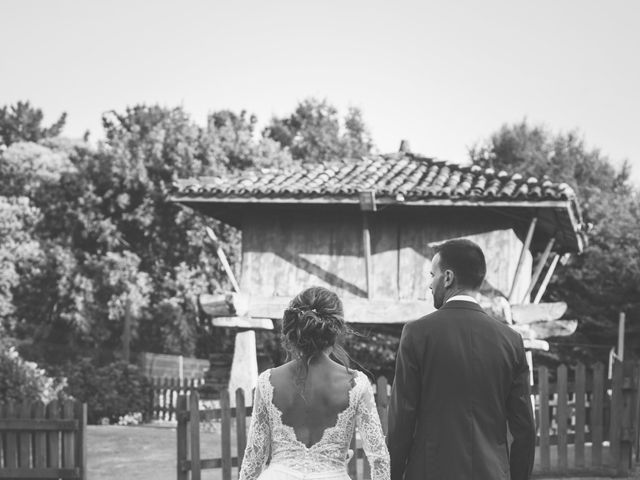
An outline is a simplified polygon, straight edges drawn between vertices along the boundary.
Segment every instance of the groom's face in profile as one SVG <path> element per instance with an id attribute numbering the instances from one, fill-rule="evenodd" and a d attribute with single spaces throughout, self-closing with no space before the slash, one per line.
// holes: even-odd
<path id="1" fill-rule="evenodd" d="M 435 308 L 438 309 L 444 304 L 445 296 L 445 284 L 444 273 L 441 268 L 441 260 L 440 255 L 438 252 L 433 258 L 431 264 L 430 276 L 431 278 L 430 288 L 432 293 Z"/>

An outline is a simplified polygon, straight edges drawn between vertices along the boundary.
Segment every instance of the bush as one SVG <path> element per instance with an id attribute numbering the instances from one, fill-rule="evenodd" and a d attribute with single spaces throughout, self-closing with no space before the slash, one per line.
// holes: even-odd
<path id="1" fill-rule="evenodd" d="M 49 377 L 43 369 L 39 368 L 35 362 L 28 362 L 21 358 L 15 347 L 0 342 L 0 402 L 14 401 L 16 402 L 29 401 L 33 402 L 38 400 L 47 403 L 53 400 L 63 398 L 62 390 L 65 386 L 64 380 Z"/>
<path id="2" fill-rule="evenodd" d="M 84 360 L 68 368 L 66 372 L 68 379 L 68 385 L 65 391 L 76 399 L 88 403 L 88 423 L 98 423 L 104 418 L 108 418 L 110 423 L 118 423 L 122 417 L 134 414 L 140 414 L 146 418 L 150 412 L 151 384 L 141 373 L 137 366 L 122 361 L 99 367 L 94 366 L 89 360 Z"/>

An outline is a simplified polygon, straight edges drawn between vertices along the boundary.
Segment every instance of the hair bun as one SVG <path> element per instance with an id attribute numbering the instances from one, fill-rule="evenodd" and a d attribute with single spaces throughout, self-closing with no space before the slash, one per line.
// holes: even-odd
<path id="1" fill-rule="evenodd" d="M 312 287 L 303 291 L 292 300 L 289 306 L 284 312 L 282 330 L 285 343 L 289 350 L 298 355 L 309 358 L 334 345 L 339 335 L 345 332 L 344 317 L 342 303 L 336 294 L 322 287 Z"/>

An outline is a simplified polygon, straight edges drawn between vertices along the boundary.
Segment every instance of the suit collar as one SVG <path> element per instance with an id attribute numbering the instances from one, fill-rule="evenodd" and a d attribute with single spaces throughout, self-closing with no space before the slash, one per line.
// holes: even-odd
<path id="1" fill-rule="evenodd" d="M 484 313 L 484 309 L 477 303 L 469 301 L 459 300 L 452 300 L 446 303 L 438 310 L 459 309 L 466 309 L 473 310 Z"/>

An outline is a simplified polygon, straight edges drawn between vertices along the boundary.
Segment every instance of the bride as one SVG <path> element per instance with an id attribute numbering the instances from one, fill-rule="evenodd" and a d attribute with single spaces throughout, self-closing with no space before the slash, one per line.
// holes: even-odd
<path id="1" fill-rule="evenodd" d="M 372 480 L 388 480 L 390 476 L 389 456 L 375 404 L 371 385 L 364 373 L 348 368 L 348 356 L 336 342 L 346 331 L 342 303 L 336 294 L 322 287 L 312 287 L 303 291 L 291 301 L 283 316 L 282 333 L 285 345 L 293 360 L 281 366 L 263 372 L 258 379 L 247 445 L 240 472 L 240 480 L 276 480 L 299 479 L 348 480 L 346 466 L 350 456 L 349 446 L 356 427 L 362 439 L 363 447 L 371 466 Z"/>

